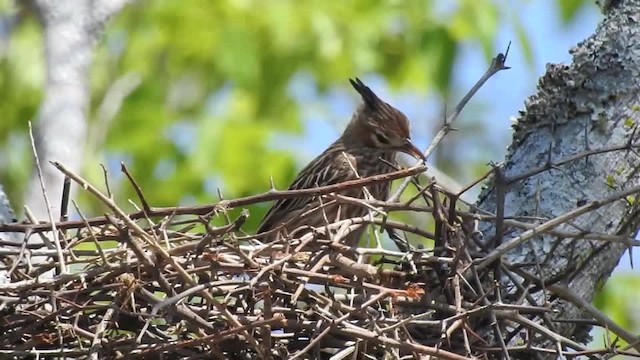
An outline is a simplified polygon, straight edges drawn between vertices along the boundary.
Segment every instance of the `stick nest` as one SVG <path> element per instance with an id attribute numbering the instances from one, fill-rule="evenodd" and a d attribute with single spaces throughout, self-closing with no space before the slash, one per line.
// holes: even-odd
<path id="1" fill-rule="evenodd" d="M 138 189 L 145 210 L 126 215 L 114 202 L 80 178 L 74 179 L 113 209 L 113 215 L 51 224 L 7 224 L 1 231 L 23 231 L 29 237 L 42 236 L 42 242 L 4 241 L 3 270 L 10 281 L 0 285 L 0 350 L 14 356 L 64 356 L 68 358 L 230 358 L 235 359 L 348 358 L 357 353 L 362 358 L 417 358 L 428 354 L 452 360 L 478 356 L 497 357 L 513 348 L 516 337 L 527 331 L 530 338 L 546 334 L 527 323 L 553 312 L 549 306 L 508 305 L 492 276 L 496 268 L 487 263 L 487 250 L 483 250 L 482 234 L 477 229 L 478 215 L 463 211 L 457 196 L 443 192 L 434 181 L 423 186 L 416 183 L 416 194 L 404 202 L 365 201 L 336 195 L 333 191 L 388 179 L 380 176 L 308 191 L 274 191 L 253 197 L 226 201 L 209 206 L 189 208 L 151 209 Z M 322 196 L 328 201 L 359 202 L 373 210 L 368 216 L 335 222 L 299 237 L 266 244 L 260 242 L 260 236 L 246 235 L 241 228 L 248 214 L 245 210 L 235 219 L 230 219 L 228 209 L 287 196 Z M 342 238 L 362 226 L 370 226 L 369 236 L 356 247 L 344 246 Z M 400 210 L 434 229 L 430 231 L 387 217 Z M 411 175 L 424 169 L 415 167 L 391 174 L 396 177 Z M 212 226 L 213 219 L 225 218 L 227 225 Z M 46 230 L 50 236 L 53 224 L 57 237 L 43 237 Z M 523 287 L 517 280 L 513 288 Z"/>

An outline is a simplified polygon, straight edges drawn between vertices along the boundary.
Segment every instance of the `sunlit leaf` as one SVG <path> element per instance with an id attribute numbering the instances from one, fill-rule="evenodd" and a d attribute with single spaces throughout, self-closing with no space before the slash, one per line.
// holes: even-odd
<path id="1" fill-rule="evenodd" d="M 562 21 L 566 23 L 573 20 L 578 11 L 584 6 L 591 3 L 584 0 L 563 0 L 559 1 L 556 1 L 561 17 Z"/>

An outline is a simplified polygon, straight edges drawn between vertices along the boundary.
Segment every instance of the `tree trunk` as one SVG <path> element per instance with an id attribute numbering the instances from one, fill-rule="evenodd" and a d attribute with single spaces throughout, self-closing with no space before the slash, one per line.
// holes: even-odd
<path id="1" fill-rule="evenodd" d="M 606 16 L 593 35 L 572 49 L 573 61 L 570 65 L 550 64 L 538 85 L 537 93 L 529 98 L 514 127 L 515 133 L 502 169 L 507 182 L 538 167 L 548 166 L 547 170 L 511 183 L 499 185 L 494 175 L 491 187 L 484 190 L 477 205 L 483 209 L 497 214 L 499 202 L 498 189 L 505 189 L 504 216 L 551 219 L 589 203 L 640 185 L 637 125 L 640 121 L 640 66 L 640 0 L 627 0 L 606 11 Z M 529 301 L 538 306 L 550 303 L 558 312 L 553 317 L 567 319 L 592 318 L 580 307 L 568 301 L 562 289 L 567 289 L 589 303 L 610 275 L 628 246 L 620 242 L 591 240 L 580 237 L 573 239 L 544 234 L 534 237 L 501 257 L 503 264 L 535 264 L 519 268 L 545 283 L 533 284 L 517 277 L 532 296 Z M 633 238 L 638 228 L 638 207 L 634 197 L 627 197 L 573 219 L 555 229 L 566 231 L 618 235 L 622 238 Z M 588 336 L 585 328 L 572 323 L 553 323 L 554 331 L 570 339 L 586 341 Z M 515 293 L 512 283 L 502 271 L 501 278 L 503 297 Z M 504 227 L 502 242 L 507 242 L 524 231 Z M 484 224 L 484 238 L 491 242 L 496 230 L 495 224 Z M 535 345 L 554 348 L 555 343 L 546 338 L 534 339 Z M 586 154 L 592 152 L 560 166 L 550 166 L 577 154 Z M 593 150 L 621 147 L 625 149 L 595 154 Z M 515 337 L 511 344 L 523 340 Z M 532 223 L 538 225 L 545 220 Z"/>
<path id="2" fill-rule="evenodd" d="M 79 172 L 82 163 L 87 133 L 87 116 L 90 98 L 89 71 L 93 56 L 94 46 L 100 35 L 106 21 L 126 4 L 128 0 L 81 0 L 75 1 L 35 0 L 31 4 L 38 14 L 42 24 L 44 45 L 46 57 L 46 79 L 43 102 L 40 107 L 34 131 L 35 141 L 43 178 L 54 221 L 61 215 L 59 206 L 62 194 L 63 176 L 48 162 L 57 161 L 65 164 L 75 172 Z M 33 212 L 38 220 L 48 220 L 48 214 L 37 172 L 33 171 L 25 199 L 25 203 Z"/>

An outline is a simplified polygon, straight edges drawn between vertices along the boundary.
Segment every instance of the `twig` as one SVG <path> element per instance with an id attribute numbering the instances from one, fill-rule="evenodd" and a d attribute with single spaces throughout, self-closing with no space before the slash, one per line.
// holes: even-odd
<path id="1" fill-rule="evenodd" d="M 629 344 L 635 344 L 634 347 L 636 351 L 640 352 L 640 336 L 635 335 L 621 327 L 610 318 L 574 292 L 565 286 L 556 284 L 547 287 L 548 290 L 565 300 L 575 304 L 581 309 L 586 311 L 598 321 L 602 325 Z"/>
<path id="2" fill-rule="evenodd" d="M 150 209 L 151 209 L 143 194 L 142 190 L 138 184 L 128 170 L 126 166 L 122 161 L 121 163 L 121 170 L 126 176 L 132 185 L 138 197 L 142 204 L 144 213 L 149 213 Z"/>
<path id="3" fill-rule="evenodd" d="M 476 268 L 480 271 L 491 264 L 509 251 L 517 247 L 537 235 L 545 232 L 572 219 L 626 197 L 640 192 L 640 185 L 627 190 L 619 192 L 603 199 L 594 201 L 550 220 L 540 225 L 533 229 L 527 230 L 520 235 L 504 243 L 483 258 L 478 260 Z"/>
<path id="4" fill-rule="evenodd" d="M 386 336 L 381 336 L 373 332 L 353 326 L 349 326 L 349 328 L 340 328 L 336 329 L 336 333 L 346 336 L 367 340 L 373 343 L 377 343 L 402 350 L 410 351 L 422 354 L 434 356 L 439 359 L 452 360 L 471 360 L 471 358 L 466 357 L 447 351 L 428 346 L 421 345 L 416 343 L 397 340 Z"/>
<path id="5" fill-rule="evenodd" d="M 586 150 L 570 156 L 568 156 L 558 161 L 553 162 L 549 161 L 542 166 L 530 170 L 524 173 L 509 177 L 505 179 L 507 184 L 512 184 L 519 181 L 531 178 L 535 175 L 554 168 L 558 168 L 563 165 L 594 155 L 624 150 L 640 148 L 640 144 L 625 143 L 625 144 L 596 149 Z"/>
<path id="6" fill-rule="evenodd" d="M 48 225 L 52 232 L 53 242 L 55 245 L 58 255 L 58 266 L 59 274 L 67 274 L 66 270 L 65 259 L 62 253 L 62 248 L 59 236 L 51 209 L 44 182 L 42 175 L 42 171 L 36 148 L 31 121 L 29 121 L 29 131 L 32 149 L 37 172 L 46 208 L 50 223 Z"/>
<path id="7" fill-rule="evenodd" d="M 463 98 L 454 109 L 454 110 L 445 120 L 442 127 L 423 154 L 426 160 L 444 138 L 451 130 L 451 123 L 456 120 L 463 109 L 469 101 L 482 86 L 486 81 L 499 71 L 509 69 L 505 64 L 509 51 L 510 43 L 504 55 L 501 53 L 494 57 L 491 64 L 487 70 L 472 88 Z M 410 179 L 405 179 L 401 184 L 394 194 L 390 197 L 389 201 L 398 201 L 398 200 L 411 181 Z M 421 165 L 424 161 L 421 160 L 416 164 Z"/>
<path id="8" fill-rule="evenodd" d="M 217 209 L 226 208 L 235 208 L 268 201 L 293 198 L 297 197 L 322 195 L 326 194 L 369 185 L 380 182 L 384 182 L 418 174 L 425 171 L 426 167 L 422 165 L 393 172 L 345 182 L 328 186 L 298 190 L 272 191 L 257 195 L 231 200 L 224 200 L 214 204 L 198 206 L 172 207 L 166 208 L 151 208 L 146 214 L 151 217 L 158 216 L 167 216 L 172 214 L 179 215 L 206 215 Z M 51 224 L 31 224 L 12 223 L 8 224 L 0 224 L 0 232 L 25 232 L 28 228 L 35 232 L 47 231 L 51 228 Z M 67 229 L 84 227 L 84 222 L 80 221 L 69 221 L 56 224 L 57 227 Z M 105 217 L 95 217 L 97 218 L 87 219 L 88 223 L 92 226 L 106 225 L 108 222 Z M 140 219 L 145 217 L 145 212 L 136 212 L 128 215 L 128 219 L 135 220 Z M 55 163 L 54 166 L 64 168 L 61 164 Z"/>
<path id="9" fill-rule="evenodd" d="M 70 180 L 69 178 L 65 176 L 63 183 L 63 187 L 61 205 L 60 210 L 61 208 L 60 221 L 62 222 L 68 220 L 68 207 L 70 196 Z"/>

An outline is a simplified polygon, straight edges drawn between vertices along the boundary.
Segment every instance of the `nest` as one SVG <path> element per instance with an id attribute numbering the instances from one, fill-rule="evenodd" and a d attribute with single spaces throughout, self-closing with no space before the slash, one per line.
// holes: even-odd
<path id="1" fill-rule="evenodd" d="M 220 358 L 326 358 L 339 354 L 364 353 L 377 358 L 394 353 L 400 356 L 430 352 L 443 354 L 464 349 L 465 341 L 459 331 L 465 328 L 468 310 L 483 306 L 484 286 L 477 282 L 476 295 L 460 283 L 473 258 L 463 245 L 477 237 L 474 214 L 454 211 L 455 202 L 441 193 L 434 181 L 422 188 L 413 198 L 400 204 L 340 197 L 339 201 L 356 201 L 375 210 L 368 216 L 335 222 L 297 238 L 262 244 L 259 236 L 247 236 L 241 231 L 247 212 L 220 228 L 210 225 L 215 218 L 228 216 L 228 209 L 285 196 L 321 196 L 334 199 L 337 188 L 360 186 L 424 171 L 424 166 L 339 185 L 306 193 L 273 191 L 252 198 L 224 201 L 215 205 L 192 208 L 157 209 L 149 208 L 127 215 L 107 197 L 79 178 L 75 178 L 114 210 L 111 216 L 50 224 L 16 224 L 3 230 L 26 230 L 30 238 L 56 227 L 57 238 L 38 243 L 5 241 L 6 254 L 4 269 L 11 281 L 0 286 L 2 309 L 0 348 L 14 355 L 38 354 L 82 358 L 158 357 L 179 358 L 209 357 Z M 389 213 L 402 210 L 433 218 L 436 234 L 386 217 Z M 342 239 L 350 232 L 372 224 L 371 241 L 357 248 L 344 245 Z M 428 243 L 435 243 L 437 247 L 428 249 L 413 246 L 404 238 L 407 233 Z M 398 245 L 384 248 L 382 228 Z M 466 346 L 479 343 L 471 339 Z"/>
<path id="2" fill-rule="evenodd" d="M 442 191 L 435 182 L 418 186 L 415 196 L 403 202 L 368 201 L 335 195 L 338 190 L 413 175 L 425 170 L 422 166 L 323 188 L 297 191 L 273 191 L 257 196 L 220 202 L 209 206 L 161 209 L 148 207 L 139 189 L 143 210 L 127 215 L 108 197 L 58 164 L 57 166 L 110 207 L 114 214 L 97 218 L 46 224 L 7 224 L 1 231 L 21 231 L 32 237 L 54 228 L 56 236 L 41 243 L 5 241 L 4 269 L 10 282 L 0 285 L 1 332 L 0 345 L 2 353 L 17 356 L 63 356 L 67 358 L 218 358 L 243 359 L 336 358 L 414 358 L 431 355 L 452 360 L 482 355 L 498 358 L 523 328 L 514 325 L 553 311 L 545 306 L 505 305 L 492 276 L 494 271 L 476 226 L 480 215 L 460 209 L 458 196 Z M 241 232 L 247 213 L 230 220 L 227 210 L 262 201 L 294 196 L 320 196 L 339 201 L 359 202 L 373 210 L 366 217 L 341 220 L 301 236 L 265 244 L 256 236 Z M 433 223 L 434 232 L 387 218 L 388 214 L 397 211 L 409 212 Z M 342 238 L 362 226 L 371 226 L 370 239 L 360 246 L 344 246 Z M 382 229 L 396 245 L 382 247 Z M 228 219 L 228 225 L 215 227 L 210 224 L 217 217 Z M 421 242 L 435 244 L 428 248 L 411 245 Z"/>

